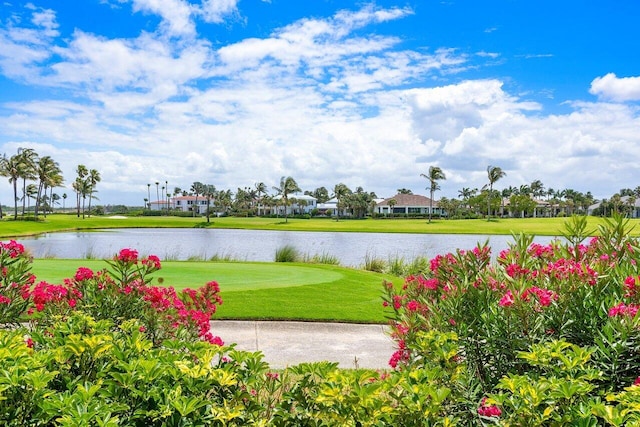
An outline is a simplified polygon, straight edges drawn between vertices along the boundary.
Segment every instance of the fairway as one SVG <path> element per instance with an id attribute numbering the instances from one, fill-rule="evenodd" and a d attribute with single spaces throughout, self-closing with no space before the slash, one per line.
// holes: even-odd
<path id="1" fill-rule="evenodd" d="M 386 318 L 382 306 L 382 284 L 385 279 L 399 285 L 403 280 L 393 276 L 329 265 L 313 264 L 169 261 L 162 263 L 162 269 L 154 274 L 151 285 L 172 286 L 177 289 L 199 287 L 212 280 L 219 282 L 224 302 L 216 315 L 216 319 L 268 319 L 341 321 L 371 323 L 383 323 Z M 35 259 L 32 270 L 38 279 L 59 284 L 66 278 L 73 276 L 78 267 L 83 266 L 97 271 L 108 266 L 103 260 Z"/>
<path id="2" fill-rule="evenodd" d="M 426 219 L 374 219 L 370 218 L 361 220 L 303 219 L 290 218 L 286 223 L 282 218 L 234 217 L 212 218 L 208 224 L 204 218 L 157 217 L 94 217 L 82 219 L 71 215 L 50 215 L 42 221 L 13 221 L 6 218 L 0 221 L 0 237 L 4 239 L 11 237 L 40 234 L 48 232 L 80 230 L 96 230 L 114 228 L 222 228 L 291 231 L 358 232 L 440 234 L 476 234 L 491 235 L 495 234 L 508 235 L 521 232 L 541 236 L 558 236 L 568 218 L 505 218 L 488 220 L 484 219 L 452 220 L 438 219 L 429 224 Z M 597 226 L 604 223 L 603 218 L 587 217 L 589 231 L 597 232 Z M 636 226 L 640 220 L 632 219 L 629 226 Z M 631 235 L 639 235 L 640 227 L 632 230 Z"/>

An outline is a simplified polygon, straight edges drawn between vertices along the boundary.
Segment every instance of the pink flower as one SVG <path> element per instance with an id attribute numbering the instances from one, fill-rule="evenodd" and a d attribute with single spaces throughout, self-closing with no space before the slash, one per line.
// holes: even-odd
<path id="1" fill-rule="evenodd" d="M 161 265 L 160 260 L 157 256 L 153 255 L 149 255 L 148 257 L 143 259 L 142 261 L 143 265 L 150 266 L 157 270 L 161 269 Z"/>
<path id="2" fill-rule="evenodd" d="M 632 385 L 636 386 L 640 386 L 640 376 L 638 376 L 634 382 L 634 384 Z"/>
<path id="3" fill-rule="evenodd" d="M 640 306 L 633 304 L 629 304 L 628 306 L 623 303 L 619 303 L 619 304 L 615 306 L 610 308 L 608 313 L 609 317 L 625 316 L 631 318 L 635 317 L 637 313 L 640 308 Z"/>
<path id="4" fill-rule="evenodd" d="M 81 281 L 93 279 L 94 273 L 91 269 L 84 267 L 79 267 L 74 277 L 75 281 Z"/>
<path id="5" fill-rule="evenodd" d="M 34 342 L 31 337 L 26 337 L 25 339 L 25 343 L 28 348 L 33 348 L 34 346 Z"/>
<path id="6" fill-rule="evenodd" d="M 483 398 L 480 406 L 479 406 L 477 411 L 480 416 L 487 417 L 499 417 L 502 413 L 500 409 L 495 405 L 487 405 L 486 403 L 487 397 Z"/>
<path id="7" fill-rule="evenodd" d="M 417 311 L 419 307 L 419 303 L 417 302 L 418 301 L 412 300 L 408 302 L 406 306 L 408 310 L 413 312 Z"/>
<path id="8" fill-rule="evenodd" d="M 14 240 L 10 240 L 8 243 L 4 243 L 0 242 L 0 251 L 5 249 L 8 253 L 10 258 L 16 258 L 24 253 L 25 250 L 22 244 L 18 243 Z"/>
<path id="9" fill-rule="evenodd" d="M 499 303 L 500 306 L 505 307 L 513 305 L 514 301 L 514 298 L 512 293 L 509 289 L 503 296 L 500 300 Z"/>
<path id="10" fill-rule="evenodd" d="M 138 252 L 139 251 L 126 248 L 121 250 L 115 258 L 118 261 L 129 263 L 137 264 L 138 260 Z"/>
<path id="11" fill-rule="evenodd" d="M 224 344 L 223 340 L 218 336 L 214 336 L 211 332 L 208 332 L 202 336 L 203 340 L 210 343 L 211 344 L 219 346 L 223 346 Z"/>

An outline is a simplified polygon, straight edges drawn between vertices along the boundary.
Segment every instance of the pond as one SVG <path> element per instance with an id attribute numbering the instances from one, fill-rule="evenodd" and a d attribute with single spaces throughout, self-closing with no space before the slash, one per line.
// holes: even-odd
<path id="1" fill-rule="evenodd" d="M 363 265 L 367 257 L 386 260 L 400 258 L 409 261 L 422 256 L 431 257 L 459 249 L 471 249 L 488 238 L 494 257 L 514 239 L 510 236 L 372 233 L 274 231 L 227 229 L 117 229 L 94 232 L 72 232 L 48 233 L 32 237 L 23 237 L 18 240 L 37 258 L 110 258 L 122 248 L 137 249 L 141 255 L 154 254 L 165 260 L 209 259 L 213 257 L 245 261 L 274 261 L 276 250 L 286 245 L 292 245 L 304 256 L 329 255 L 339 259 L 341 265 L 357 267 Z M 535 242 L 545 244 L 553 241 L 553 237 L 535 237 Z"/>

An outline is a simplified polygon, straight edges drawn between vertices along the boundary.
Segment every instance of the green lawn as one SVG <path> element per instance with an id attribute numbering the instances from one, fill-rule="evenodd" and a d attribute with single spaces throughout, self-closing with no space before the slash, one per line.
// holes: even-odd
<path id="1" fill-rule="evenodd" d="M 155 274 L 152 284 L 179 288 L 190 287 L 195 288 L 215 279 L 219 284 L 224 302 L 219 309 L 216 319 L 295 319 L 376 323 L 385 322 L 385 313 L 381 304 L 382 280 L 391 280 L 398 285 L 402 283 L 402 278 L 328 265 L 306 264 L 230 262 L 232 263 L 172 261 L 162 263 L 162 269 Z M 61 283 L 64 278 L 72 276 L 80 265 L 97 270 L 107 267 L 103 260 L 91 260 L 36 259 L 32 271 L 39 281 L 43 280 L 53 283 Z"/>
<path id="2" fill-rule="evenodd" d="M 536 235 L 558 235 L 567 218 L 540 218 L 480 220 L 436 220 L 429 224 L 426 219 L 382 219 L 344 220 L 337 221 L 329 219 L 290 219 L 285 223 L 282 218 L 237 218 L 233 217 L 213 218 L 209 224 L 202 218 L 157 217 L 129 217 L 125 219 L 105 217 L 79 218 L 72 215 L 50 215 L 42 222 L 25 221 L 13 221 L 6 218 L 0 221 L 0 238 L 15 237 L 56 231 L 116 228 L 196 228 L 201 227 L 222 228 L 311 231 L 374 232 L 397 233 L 472 234 L 507 234 L 523 232 Z M 589 228 L 594 229 L 602 222 L 602 218 L 588 217 Z M 637 227 L 633 231 L 633 235 L 638 235 L 639 231 Z M 635 219 L 630 222 L 636 225 L 639 220 Z"/>

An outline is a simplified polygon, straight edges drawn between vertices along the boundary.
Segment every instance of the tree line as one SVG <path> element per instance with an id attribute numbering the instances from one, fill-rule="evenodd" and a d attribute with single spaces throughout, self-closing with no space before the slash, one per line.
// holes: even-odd
<path id="1" fill-rule="evenodd" d="M 41 156 L 32 148 L 19 148 L 16 154 L 9 156 L 3 154 L 0 158 L 0 176 L 8 178 L 13 190 L 14 219 L 18 219 L 18 207 L 20 201 L 22 206 L 21 214 L 23 218 L 30 207 L 30 200 L 34 200 L 34 216 L 36 220 L 41 212 L 45 215 L 53 210 L 54 205 L 59 203 L 61 197 L 64 203 L 68 196 L 64 192 L 62 196 L 54 193 L 54 189 L 63 186 L 64 180 L 60 165 L 50 156 Z M 76 172 L 77 176 L 72 184 L 72 188 L 76 194 L 77 217 L 85 217 L 86 200 L 88 199 L 88 210 L 91 211 L 91 200 L 96 198 L 96 184 L 101 181 L 100 173 L 95 169 L 89 169 L 83 165 L 78 165 Z M 3 217 L 2 205 L 0 202 L 0 218 Z"/>

